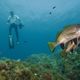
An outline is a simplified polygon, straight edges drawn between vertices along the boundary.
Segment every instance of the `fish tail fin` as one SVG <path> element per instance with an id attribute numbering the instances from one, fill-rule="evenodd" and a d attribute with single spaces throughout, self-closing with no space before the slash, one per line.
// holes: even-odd
<path id="1" fill-rule="evenodd" d="M 56 46 L 56 42 L 48 42 L 48 45 L 51 52 L 54 52 Z"/>

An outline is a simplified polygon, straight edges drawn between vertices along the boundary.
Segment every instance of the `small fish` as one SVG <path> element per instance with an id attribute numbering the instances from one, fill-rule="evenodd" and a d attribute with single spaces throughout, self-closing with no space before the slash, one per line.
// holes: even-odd
<path id="1" fill-rule="evenodd" d="M 55 9 L 57 7 L 55 6 L 52 8 Z"/>
<path id="2" fill-rule="evenodd" d="M 51 9 L 55 9 L 57 7 L 55 6 Z M 53 12 L 49 12 L 50 16 L 52 13 Z"/>
<path id="3" fill-rule="evenodd" d="M 57 37 L 57 38 L 55 42 L 48 42 L 48 46 L 49 46 L 51 52 L 54 52 L 55 49 L 59 44 L 61 47 L 64 51 L 64 52 L 68 52 L 78 47 L 78 44 L 80 44 L 79 41 L 80 43 L 80 38 L 79 40 L 80 36 L 80 24 L 73 24 L 75 25 L 70 25 L 66 27 L 66 28 L 61 31 L 63 32 L 60 32 L 58 36 Z"/>
<path id="4" fill-rule="evenodd" d="M 49 12 L 50 16 L 52 13 L 53 12 Z"/>

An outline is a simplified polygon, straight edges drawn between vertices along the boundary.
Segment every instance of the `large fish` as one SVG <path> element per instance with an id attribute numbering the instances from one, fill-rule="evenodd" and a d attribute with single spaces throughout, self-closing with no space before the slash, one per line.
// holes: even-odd
<path id="1" fill-rule="evenodd" d="M 66 28 L 61 31 L 63 32 L 59 32 L 61 33 L 57 36 L 57 38 L 55 42 L 48 42 L 49 47 L 52 53 L 53 51 L 54 53 L 54 50 L 59 44 L 63 50 L 64 49 L 65 52 L 68 52 L 78 47 L 78 46 L 80 42 L 80 24 L 73 24 L 75 25 L 70 25 L 66 27 L 64 27 Z"/>

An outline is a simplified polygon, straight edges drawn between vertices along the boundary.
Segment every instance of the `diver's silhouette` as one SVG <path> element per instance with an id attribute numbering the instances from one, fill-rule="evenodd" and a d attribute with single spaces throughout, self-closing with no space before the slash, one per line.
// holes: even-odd
<path id="1" fill-rule="evenodd" d="M 8 21 L 7 21 L 9 25 L 10 23 L 9 30 L 9 42 L 10 48 L 14 48 L 13 38 L 12 31 L 14 29 L 16 34 L 17 42 L 17 44 L 19 44 L 19 40 L 18 27 L 21 29 L 23 26 L 23 25 L 20 19 L 17 15 L 15 15 L 13 11 L 10 11 L 10 16 L 9 14 Z"/>

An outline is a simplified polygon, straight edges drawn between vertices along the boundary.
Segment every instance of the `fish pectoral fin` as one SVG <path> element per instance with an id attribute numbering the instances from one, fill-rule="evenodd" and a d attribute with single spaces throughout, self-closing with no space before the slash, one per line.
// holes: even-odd
<path id="1" fill-rule="evenodd" d="M 72 42 L 69 42 L 67 48 L 62 51 L 61 54 L 62 57 L 66 57 L 67 56 L 67 52 L 71 51 L 76 48 L 76 46 L 74 42 L 70 43 Z"/>
<path id="2" fill-rule="evenodd" d="M 71 43 L 70 41 L 67 47 L 66 52 L 68 52 L 74 48 L 75 47 L 75 43 L 73 42 Z"/>

